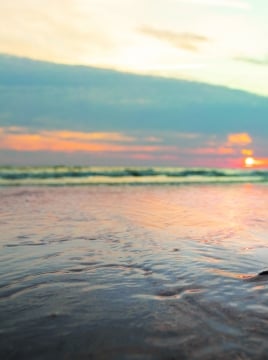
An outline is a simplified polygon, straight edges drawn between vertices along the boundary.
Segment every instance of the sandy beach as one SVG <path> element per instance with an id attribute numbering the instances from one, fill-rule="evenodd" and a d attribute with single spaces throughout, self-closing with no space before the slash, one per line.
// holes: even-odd
<path id="1" fill-rule="evenodd" d="M 268 315 L 268 277 L 255 275 L 268 268 L 268 215 L 267 211 L 268 187 L 264 184 L 199 184 L 175 186 L 137 186 L 15 187 L 0 187 L 1 238 L 0 244 L 0 359 L 166 359 L 265 359 L 267 355 Z"/>

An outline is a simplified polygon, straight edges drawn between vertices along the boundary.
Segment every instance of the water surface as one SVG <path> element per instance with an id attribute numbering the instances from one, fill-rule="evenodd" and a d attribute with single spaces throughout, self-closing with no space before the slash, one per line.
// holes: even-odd
<path id="1" fill-rule="evenodd" d="M 183 186 L 138 186 L 42 187 L 0 187 L 0 359 L 211 359 L 265 359 L 268 351 L 268 277 L 254 275 L 268 268 L 268 186 L 264 184 L 201 184 Z"/>

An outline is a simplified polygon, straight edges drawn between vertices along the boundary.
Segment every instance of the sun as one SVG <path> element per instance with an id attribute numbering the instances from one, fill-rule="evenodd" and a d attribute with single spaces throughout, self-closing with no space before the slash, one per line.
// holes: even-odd
<path id="1" fill-rule="evenodd" d="M 251 167 L 255 165 L 255 159 L 252 157 L 247 157 L 246 159 L 245 157 L 244 163 L 246 167 Z"/>

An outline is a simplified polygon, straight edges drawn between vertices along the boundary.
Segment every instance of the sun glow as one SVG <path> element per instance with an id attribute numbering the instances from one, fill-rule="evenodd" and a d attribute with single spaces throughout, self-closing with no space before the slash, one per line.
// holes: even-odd
<path id="1" fill-rule="evenodd" d="M 252 157 L 249 157 L 245 158 L 244 162 L 246 167 L 251 167 L 255 165 L 255 159 Z"/>

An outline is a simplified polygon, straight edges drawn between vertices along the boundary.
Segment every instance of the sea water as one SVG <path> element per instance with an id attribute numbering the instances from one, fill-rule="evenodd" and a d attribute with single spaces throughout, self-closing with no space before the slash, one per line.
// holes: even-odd
<path id="1" fill-rule="evenodd" d="M 256 184 L 244 181 L 240 183 L 199 183 L 168 185 L 124 185 L 56 186 L 0 186 L 0 359 L 242 359 L 266 359 L 268 352 L 268 276 L 256 274 L 268 268 L 268 185 L 264 182 Z"/>
<path id="2" fill-rule="evenodd" d="M 94 167 L 72 166 L 28 167 L 8 167 L 0 166 L 0 186 L 37 185 L 69 185 L 126 184 L 132 185 L 139 184 L 182 184 L 205 183 L 268 183 L 268 170 L 244 169 L 222 169 L 200 168 L 157 167 Z"/>

